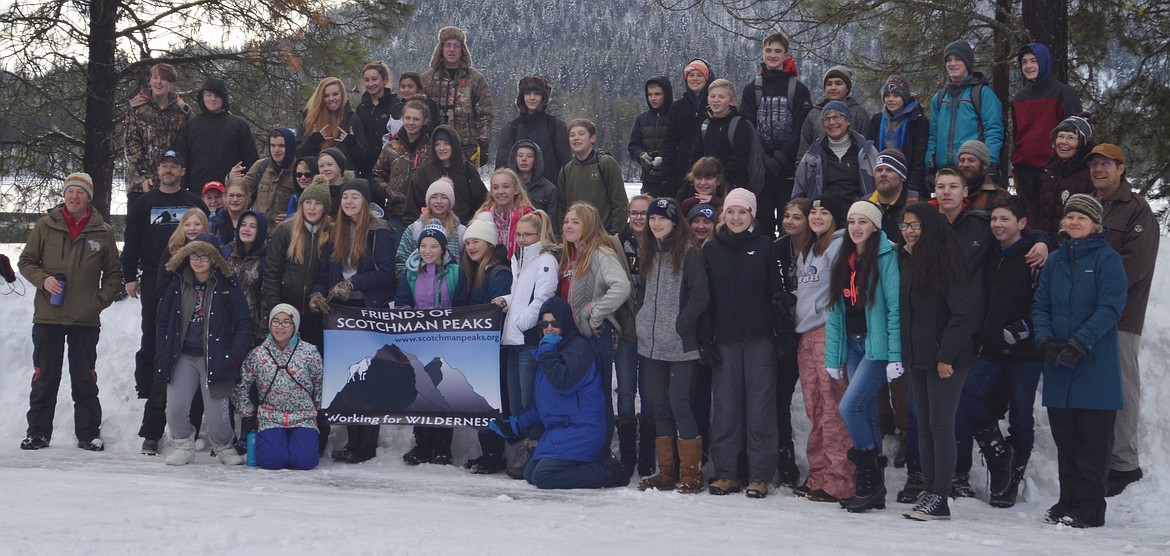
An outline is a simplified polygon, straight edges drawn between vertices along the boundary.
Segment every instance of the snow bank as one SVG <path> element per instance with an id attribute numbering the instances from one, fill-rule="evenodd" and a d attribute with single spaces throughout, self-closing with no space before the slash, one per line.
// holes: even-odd
<path id="1" fill-rule="evenodd" d="M 0 552 L 70 554 L 201 554 L 223 550 L 300 554 L 331 552 L 404 554 L 473 552 L 491 554 L 634 552 L 733 553 L 824 552 L 829 546 L 842 555 L 881 552 L 963 554 L 997 551 L 1080 554 L 1164 552 L 1170 550 L 1162 503 L 1170 493 L 1170 442 L 1165 435 L 1170 419 L 1159 401 L 1170 396 L 1165 363 L 1170 355 L 1170 288 L 1154 288 L 1143 338 L 1143 479 L 1111 501 L 1105 529 L 1081 531 L 1042 524 L 1041 516 L 1057 495 L 1055 453 L 1044 410 L 1037 404 L 1037 442 L 1021 503 L 1009 510 L 996 510 L 975 499 L 955 502 L 952 523 L 923 524 L 902 519 L 890 494 L 888 510 L 856 515 L 775 492 L 765 500 L 639 492 L 633 487 L 601 491 L 547 492 L 501 476 L 474 476 L 457 467 L 406 467 L 399 458 L 412 444 L 409 428 L 383 427 L 379 457 L 358 467 L 325 461 L 317 471 L 298 473 L 221 467 L 202 450 L 193 466 L 169 468 L 159 459 L 139 455 L 137 431 L 144 403 L 133 396 L 133 356 L 139 341 L 137 301 L 120 301 L 104 313 L 98 363 L 106 452 L 88 453 L 74 447 L 72 410 L 67 377 L 60 392 L 52 448 L 35 452 L 21 451 L 31 374 L 31 296 L 0 296 L 0 357 L 9 364 L 0 375 L 0 489 L 6 502 L 0 509 Z M 479 454 L 473 433 L 459 430 L 454 447 L 457 463 Z M 1156 284 L 1169 284 L 1170 243 L 1163 242 Z M 793 407 L 800 445 L 808 428 L 798 392 Z M 893 492 L 905 481 L 904 470 L 888 469 L 887 484 Z M 972 478 L 982 496 L 983 470 L 977 463 Z M 0 246 L 15 261 L 20 246 Z"/>

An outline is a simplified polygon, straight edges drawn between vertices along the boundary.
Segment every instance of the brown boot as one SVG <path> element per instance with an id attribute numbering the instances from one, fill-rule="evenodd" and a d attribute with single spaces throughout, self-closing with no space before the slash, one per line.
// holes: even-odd
<path id="1" fill-rule="evenodd" d="M 702 437 L 697 437 L 693 439 L 677 439 L 680 464 L 679 472 L 680 480 L 676 483 L 675 488 L 678 492 L 686 494 L 696 494 L 703 491 L 705 486 L 702 475 L 701 467 Z"/>
<path id="2" fill-rule="evenodd" d="M 679 478 L 675 460 L 676 450 L 676 437 L 670 436 L 660 436 L 655 439 L 656 453 L 658 464 L 658 473 L 641 481 L 638 488 L 643 491 L 649 489 L 668 491 L 673 490 Z"/>

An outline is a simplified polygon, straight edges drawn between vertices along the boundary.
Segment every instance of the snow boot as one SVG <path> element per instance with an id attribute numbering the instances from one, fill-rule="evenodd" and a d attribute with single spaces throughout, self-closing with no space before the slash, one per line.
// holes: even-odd
<path id="1" fill-rule="evenodd" d="M 795 460 L 795 452 L 793 443 L 791 440 L 780 447 L 777 469 L 777 487 L 781 487 L 792 488 L 797 486 L 800 476 L 800 470 Z"/>
<path id="2" fill-rule="evenodd" d="M 231 442 L 223 444 L 213 444 L 217 460 L 224 465 L 230 466 L 241 465 L 244 463 L 244 459 L 240 455 Z"/>
<path id="3" fill-rule="evenodd" d="M 975 493 L 969 482 L 969 473 L 957 473 L 952 477 L 951 497 L 956 499 L 961 498 L 975 498 Z"/>
<path id="4" fill-rule="evenodd" d="M 641 481 L 638 488 L 643 491 L 650 489 L 659 490 L 673 490 L 679 479 L 678 470 L 676 466 L 676 437 L 670 436 L 664 436 L 655 438 L 656 452 L 658 463 L 658 473 Z"/>
<path id="5" fill-rule="evenodd" d="M 908 472 L 906 482 L 902 490 L 897 493 L 897 503 L 917 503 L 919 496 L 923 491 L 924 485 L 923 483 L 924 479 L 921 472 Z"/>
<path id="6" fill-rule="evenodd" d="M 752 480 L 749 484 L 746 489 L 745 493 L 748 498 L 759 499 L 765 498 L 767 496 L 768 488 L 768 483 L 764 481 L 758 481 Z"/>
<path id="7" fill-rule="evenodd" d="M 21 442 L 20 447 L 23 450 L 38 450 L 42 448 L 47 448 L 50 444 L 50 440 L 46 437 L 42 435 L 30 434 Z"/>
<path id="8" fill-rule="evenodd" d="M 927 492 L 921 498 L 914 508 L 903 510 L 902 515 L 909 519 L 920 521 L 949 520 L 951 517 L 948 504 L 946 497 Z"/>
<path id="9" fill-rule="evenodd" d="M 708 490 L 709 494 L 714 495 L 726 495 L 740 492 L 741 488 L 740 480 L 736 479 L 717 479 L 710 483 Z"/>
<path id="10" fill-rule="evenodd" d="M 622 467 L 625 471 L 628 478 L 633 473 L 637 466 L 638 461 L 637 440 L 637 417 L 633 415 L 627 415 L 616 417 L 616 427 L 619 440 L 619 454 Z"/>
<path id="11" fill-rule="evenodd" d="M 655 470 L 655 422 L 653 416 L 639 415 L 638 463 L 637 468 L 640 477 L 647 477 L 653 475 Z"/>
<path id="12" fill-rule="evenodd" d="M 175 450 L 164 460 L 167 465 L 178 466 L 185 465 L 194 462 L 196 449 L 195 444 L 195 434 L 194 432 L 185 438 L 171 438 L 175 446 Z"/>
<path id="13" fill-rule="evenodd" d="M 625 487 L 629 485 L 630 481 L 630 474 L 626 473 L 622 462 L 611 451 L 604 462 L 605 469 L 611 480 L 610 487 Z"/>
<path id="14" fill-rule="evenodd" d="M 1107 480 L 1107 490 L 1106 497 L 1113 497 L 1122 493 L 1128 485 L 1143 478 L 1144 474 L 1140 467 L 1132 471 L 1120 471 L 1109 469 Z"/>
<path id="15" fill-rule="evenodd" d="M 848 458 L 856 465 L 855 479 L 856 485 L 856 496 L 846 501 L 841 502 L 845 509 L 853 513 L 862 512 L 872 509 L 885 509 L 885 503 L 886 489 L 884 483 L 883 471 L 876 446 L 867 450 L 849 449 Z"/>
<path id="16" fill-rule="evenodd" d="M 157 456 L 159 449 L 159 439 L 144 439 L 141 450 L 141 455 Z"/>
<path id="17" fill-rule="evenodd" d="M 679 479 L 674 489 L 683 494 L 697 494 L 705 488 L 701 469 L 702 437 L 697 437 L 693 439 L 678 439 L 676 443 L 679 457 Z"/>
<path id="18" fill-rule="evenodd" d="M 88 441 L 78 441 L 78 447 L 83 450 L 99 452 L 104 450 L 104 441 L 100 437 L 96 437 Z"/>
<path id="19" fill-rule="evenodd" d="M 974 432 L 973 436 L 979 445 L 987 466 L 989 478 L 989 492 L 992 497 L 1004 494 L 1009 487 L 1012 480 L 1014 449 L 1003 437 L 997 426 L 990 428 Z"/>
<path id="20" fill-rule="evenodd" d="M 1017 498 L 1019 485 L 1022 481 L 1024 477 L 1026 469 L 1026 464 L 1013 468 L 1012 479 L 1007 490 L 1002 495 L 991 495 L 989 498 L 989 503 L 992 507 L 1001 508 L 1009 508 L 1014 506 Z"/>

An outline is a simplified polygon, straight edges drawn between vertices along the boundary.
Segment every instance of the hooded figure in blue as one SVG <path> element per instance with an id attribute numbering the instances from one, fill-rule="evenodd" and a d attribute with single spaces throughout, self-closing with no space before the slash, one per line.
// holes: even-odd
<path id="1" fill-rule="evenodd" d="M 626 485 L 630 482 L 616 458 L 605 449 L 606 429 L 606 406 L 598 369 L 598 357 L 590 342 L 579 333 L 567 302 L 554 296 L 542 305 L 538 324 L 544 336 L 534 353 L 537 364 L 534 407 L 521 415 L 491 421 L 489 428 L 505 438 L 519 438 L 534 425 L 541 424 L 545 431 L 534 454 L 525 471 L 525 480 L 540 489 L 601 488 Z"/>

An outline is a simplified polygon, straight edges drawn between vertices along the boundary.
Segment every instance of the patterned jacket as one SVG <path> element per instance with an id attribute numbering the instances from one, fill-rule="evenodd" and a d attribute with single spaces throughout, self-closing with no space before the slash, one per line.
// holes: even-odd
<path id="1" fill-rule="evenodd" d="M 259 431 L 275 428 L 316 428 L 317 413 L 321 405 L 323 382 L 323 360 L 316 347 L 296 336 L 282 350 L 269 335 L 261 344 L 249 353 L 241 368 L 241 380 L 236 389 L 233 400 L 236 407 L 242 417 L 257 416 Z M 249 395 L 250 389 L 255 384 L 260 406 L 254 406 Z"/>
<path id="2" fill-rule="evenodd" d="M 471 55 L 464 41 L 460 67 L 453 71 L 445 70 L 442 57 L 442 41 L 440 41 L 433 52 L 429 67 L 421 76 L 423 91 L 427 97 L 435 102 L 439 110 L 440 121 L 432 123 L 451 125 L 461 138 L 465 156 L 479 167 L 489 159 L 488 149 L 493 131 L 493 103 L 491 89 L 483 74 L 473 67 Z M 474 157 L 477 147 L 481 151 L 478 159 Z"/>
<path id="3" fill-rule="evenodd" d="M 429 135 L 424 129 L 413 143 L 408 137 L 404 127 L 383 147 L 372 170 L 372 188 L 387 199 L 387 213 L 401 217 L 406 205 L 408 179 L 416 169 L 423 165 L 430 159 L 429 148 L 430 140 Z"/>
<path id="4" fill-rule="evenodd" d="M 160 108 L 153 99 L 150 90 L 146 89 L 131 99 L 129 109 L 126 114 L 125 125 L 126 186 L 128 192 L 142 192 L 142 182 L 146 179 L 154 179 L 157 165 L 164 152 L 173 148 L 183 125 L 195 116 L 194 112 L 183 100 L 173 93 L 170 94 L 170 102 L 166 108 Z"/>

